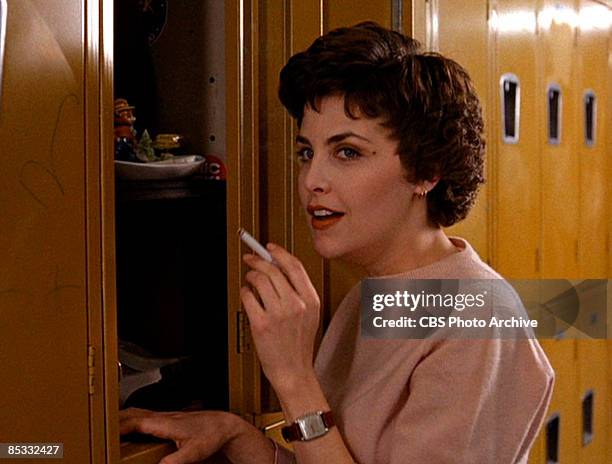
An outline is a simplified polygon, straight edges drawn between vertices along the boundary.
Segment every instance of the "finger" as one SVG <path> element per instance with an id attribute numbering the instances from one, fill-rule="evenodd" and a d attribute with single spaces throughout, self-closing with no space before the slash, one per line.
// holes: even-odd
<path id="1" fill-rule="evenodd" d="M 126 418 L 120 419 L 119 426 L 120 435 L 125 435 L 134 432 L 140 432 L 140 418 Z"/>
<path id="2" fill-rule="evenodd" d="M 176 426 L 176 422 L 161 415 L 159 416 L 154 416 L 128 419 L 127 423 L 125 427 L 130 429 L 130 431 L 151 435 L 162 439 L 179 440 L 184 437 L 178 435 L 175 430 Z"/>
<path id="3" fill-rule="evenodd" d="M 253 269 L 262 272 L 268 276 L 272 284 L 280 299 L 287 300 L 291 298 L 293 294 L 297 292 L 297 291 L 290 283 L 287 277 L 278 266 L 270 263 L 255 255 L 244 255 L 243 258 L 246 263 Z"/>
<path id="4" fill-rule="evenodd" d="M 257 330 L 265 324 L 266 317 L 264 308 L 260 305 L 252 291 L 246 287 L 242 287 L 240 291 L 240 296 L 242 303 L 242 305 L 246 312 L 252 329 Z"/>
<path id="5" fill-rule="evenodd" d="M 149 433 L 142 429 L 143 420 L 147 419 L 158 418 L 164 416 L 174 415 L 177 413 L 171 412 L 158 412 L 137 408 L 129 408 L 119 411 L 119 420 L 120 434 L 123 435 L 134 432 Z"/>
<path id="6" fill-rule="evenodd" d="M 266 247 L 289 280 L 292 286 L 305 301 L 318 305 L 319 301 L 317 292 L 300 260 L 294 256 L 281 246 L 273 243 L 268 243 Z"/>
<path id="7" fill-rule="evenodd" d="M 269 276 L 259 271 L 248 271 L 245 277 L 247 281 L 252 287 L 256 289 L 265 309 L 273 311 L 280 307 L 281 302 L 279 296 L 272 283 Z"/>

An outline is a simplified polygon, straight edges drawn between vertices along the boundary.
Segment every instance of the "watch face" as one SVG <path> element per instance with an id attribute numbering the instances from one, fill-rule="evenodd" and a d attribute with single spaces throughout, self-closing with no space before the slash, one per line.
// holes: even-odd
<path id="1" fill-rule="evenodd" d="M 304 417 L 298 420 L 298 424 L 302 433 L 302 439 L 307 440 L 315 438 L 324 435 L 328 430 L 325 426 L 322 417 L 318 414 L 313 414 Z"/>

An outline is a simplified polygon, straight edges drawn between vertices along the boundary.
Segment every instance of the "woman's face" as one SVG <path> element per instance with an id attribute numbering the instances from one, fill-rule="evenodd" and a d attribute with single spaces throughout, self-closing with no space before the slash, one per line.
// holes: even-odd
<path id="1" fill-rule="evenodd" d="M 413 197 L 415 186 L 407 181 L 397 153 L 398 142 L 389 138 L 387 130 L 380 125 L 381 120 L 364 118 L 351 119 L 344 113 L 344 97 L 327 97 L 320 100 L 318 113 L 307 105 L 299 132 L 296 149 L 301 165 L 299 176 L 299 192 L 302 205 L 308 214 L 308 220 L 317 252 L 326 258 L 340 258 L 366 266 L 391 257 L 390 253 L 400 252 L 410 238 L 415 219 L 418 215 Z"/>

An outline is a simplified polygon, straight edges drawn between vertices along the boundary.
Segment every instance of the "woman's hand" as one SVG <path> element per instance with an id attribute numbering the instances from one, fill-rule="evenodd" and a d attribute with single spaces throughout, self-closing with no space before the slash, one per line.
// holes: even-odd
<path id="1" fill-rule="evenodd" d="M 250 322 L 251 330 L 263 371 L 278 394 L 285 388 L 291 389 L 294 382 L 305 377 L 313 376 L 314 343 L 319 324 L 320 312 L 320 300 L 301 262 L 282 247 L 269 243 L 267 247 L 276 264 L 270 263 L 255 255 L 244 255 L 243 260 L 253 269 L 246 274 L 246 279 L 252 288 L 241 287 L 241 300 Z"/>
<path id="2" fill-rule="evenodd" d="M 152 435 L 164 439 L 174 440 L 178 450 L 162 459 L 159 464 L 184 464 L 198 462 L 212 455 L 237 436 L 236 416 L 222 411 L 174 412 L 156 412 L 135 408 L 128 409 L 119 411 L 119 426 L 121 435 L 136 432 Z"/>

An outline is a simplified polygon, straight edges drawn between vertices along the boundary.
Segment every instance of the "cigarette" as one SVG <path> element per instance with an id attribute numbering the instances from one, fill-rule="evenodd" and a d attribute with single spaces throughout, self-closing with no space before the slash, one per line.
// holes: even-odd
<path id="1" fill-rule="evenodd" d="M 263 259 L 271 263 L 274 262 L 272 257 L 268 251 L 253 237 L 244 229 L 240 228 L 238 231 L 239 236 L 241 240 Z"/>

